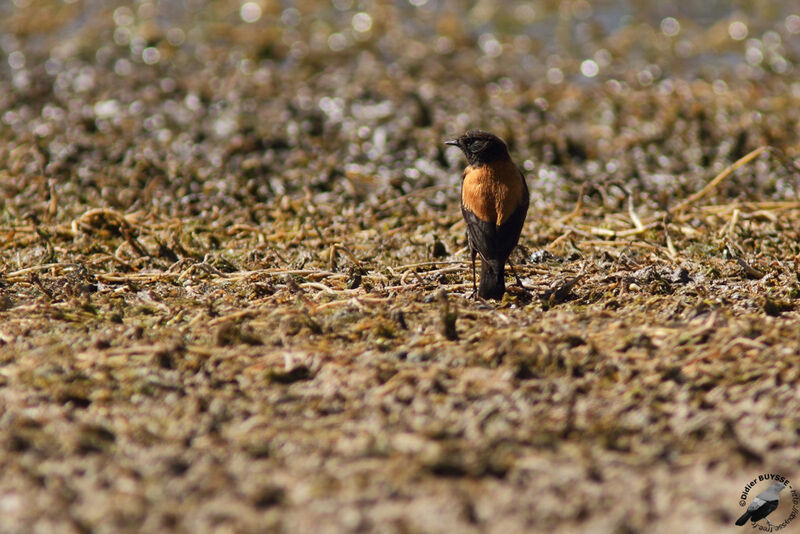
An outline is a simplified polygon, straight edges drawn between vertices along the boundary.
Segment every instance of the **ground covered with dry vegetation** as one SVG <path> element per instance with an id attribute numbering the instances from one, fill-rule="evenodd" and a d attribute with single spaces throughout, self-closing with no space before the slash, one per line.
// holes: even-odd
<path id="1" fill-rule="evenodd" d="M 500 9 L 488 3 L 418 1 L 407 4 L 360 2 L 193 2 L 185 9 L 168 2 L 18 1 L 0 6 L 0 532 L 52 532 L 716 532 L 734 528 L 742 486 L 760 473 L 778 473 L 800 482 L 800 278 L 800 81 L 800 17 L 790 2 L 750 2 L 741 12 L 713 2 L 679 13 L 644 2 L 533 2 Z M 473 126 L 502 135 L 528 177 L 532 205 L 514 261 L 522 281 L 499 303 L 474 301 L 458 198 L 462 155 L 441 143 Z M 789 497 L 771 517 L 779 524 L 793 507 Z"/>

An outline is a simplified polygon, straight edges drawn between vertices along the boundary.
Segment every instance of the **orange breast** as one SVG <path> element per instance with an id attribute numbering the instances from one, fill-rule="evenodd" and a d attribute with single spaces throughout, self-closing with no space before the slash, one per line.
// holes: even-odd
<path id="1" fill-rule="evenodd" d="M 511 160 L 494 162 L 480 167 L 468 166 L 465 171 L 462 189 L 462 204 L 484 222 L 493 222 L 498 226 L 506 221 L 520 204 L 524 190 L 521 174 Z"/>

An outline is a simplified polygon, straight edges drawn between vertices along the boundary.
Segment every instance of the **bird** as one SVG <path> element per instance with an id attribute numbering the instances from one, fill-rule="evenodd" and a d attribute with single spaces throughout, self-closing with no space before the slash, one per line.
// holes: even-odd
<path id="1" fill-rule="evenodd" d="M 743 515 L 734 523 L 738 526 L 744 526 L 748 519 L 754 523 L 762 519 L 766 519 L 767 523 L 771 526 L 770 521 L 765 518 L 779 506 L 779 493 L 787 486 L 782 482 L 773 482 L 771 486 L 766 490 L 757 495 L 753 500 Z"/>
<path id="2" fill-rule="evenodd" d="M 468 164 L 462 175 L 461 200 L 461 211 L 467 227 L 467 241 L 471 256 L 473 283 L 473 294 L 484 299 L 502 299 L 505 292 L 504 270 L 507 262 L 514 268 L 509 259 L 511 252 L 518 243 L 529 206 L 529 191 L 524 175 L 511 159 L 506 143 L 496 135 L 482 130 L 472 129 L 457 138 L 445 141 L 446 145 L 457 146 L 464 154 Z M 481 258 L 480 282 L 476 289 L 475 264 L 477 255 Z"/>

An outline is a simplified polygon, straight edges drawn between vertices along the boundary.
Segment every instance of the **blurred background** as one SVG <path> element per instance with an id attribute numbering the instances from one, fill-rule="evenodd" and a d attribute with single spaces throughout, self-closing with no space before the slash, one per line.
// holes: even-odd
<path id="1" fill-rule="evenodd" d="M 246 1 L 191 0 L 187 1 L 10 0 L 0 5 L 4 23 L 3 52 L 53 56 L 60 60 L 85 58 L 93 51 L 99 64 L 111 58 L 152 65 L 169 59 L 180 51 L 199 57 L 209 53 L 230 54 L 233 59 L 263 60 L 288 61 L 321 54 L 374 51 L 384 63 L 432 53 L 428 58 L 471 50 L 488 59 L 503 56 L 505 68 L 520 67 L 555 84 L 581 76 L 587 79 L 610 79 L 635 66 L 650 69 L 640 76 L 642 83 L 676 71 L 709 77 L 726 76 L 732 68 L 737 76 L 757 76 L 760 69 L 785 75 L 791 71 L 790 59 L 800 51 L 800 21 L 795 1 L 720 2 L 572 1 L 505 2 L 441 0 L 410 0 L 391 2 L 347 0 L 284 2 L 266 0 Z M 23 69 L 22 58 L 17 54 L 9 58 L 12 70 Z M 119 74 L 127 71 L 124 63 L 116 66 Z"/>
<path id="2" fill-rule="evenodd" d="M 0 121 L 3 130 L 0 164 L 8 170 L 6 196 L 10 199 L 26 187 L 30 175 L 43 175 L 64 182 L 66 197 L 95 190 L 103 203 L 122 209 L 162 202 L 170 212 L 203 213 L 210 205 L 239 203 L 242 195 L 264 201 L 307 185 L 320 193 L 370 194 L 388 187 L 403 193 L 437 183 L 457 185 L 458 151 L 445 151 L 440 141 L 473 126 L 491 129 L 506 138 L 532 181 L 534 203 L 573 202 L 576 185 L 588 179 L 615 179 L 634 184 L 656 208 L 675 195 L 683 195 L 751 149 L 769 143 L 795 157 L 798 153 L 800 10 L 796 1 L 564 1 L 512 2 L 440 0 L 366 1 L 174 1 L 10 0 L 0 3 Z M 795 194 L 783 175 L 765 163 L 732 187 L 755 185 L 765 196 L 782 197 Z M 161 200 L 139 195 L 157 175 L 167 178 L 169 197 Z M 447 195 L 430 200 L 444 205 Z"/>
<path id="3" fill-rule="evenodd" d="M 790 474 L 797 467 L 798 389 L 798 186 L 800 158 L 800 7 L 799 1 L 404 1 L 0 0 L 0 407 L 0 532 L 185 532 L 344 531 L 440 532 L 714 532 L 733 525 L 742 484 L 760 473 Z M 530 185 L 531 205 L 516 258 L 530 292 L 519 290 L 496 311 L 466 300 L 471 283 L 458 196 L 464 155 L 443 141 L 477 126 L 506 138 Z M 773 147 L 736 171 L 670 222 L 665 211 L 695 193 L 731 164 L 764 144 Z M 439 328 L 450 319 L 457 316 L 461 341 L 444 341 Z M 453 308 L 441 307 L 438 290 L 451 292 Z"/>

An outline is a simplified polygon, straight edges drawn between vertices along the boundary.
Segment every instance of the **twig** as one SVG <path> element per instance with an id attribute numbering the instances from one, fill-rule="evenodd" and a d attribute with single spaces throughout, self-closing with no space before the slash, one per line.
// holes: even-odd
<path id="1" fill-rule="evenodd" d="M 638 241 L 614 241 L 592 240 L 580 242 L 581 245 L 600 246 L 626 246 L 644 248 L 655 251 L 661 250 L 661 247 L 644 242 Z"/>
<path id="2" fill-rule="evenodd" d="M 263 308 L 250 308 L 243 310 L 220 317 L 214 319 L 208 322 L 208 326 L 215 326 L 219 324 L 234 321 L 267 312 L 267 309 Z"/>
<path id="3" fill-rule="evenodd" d="M 591 227 L 590 232 L 595 235 L 599 235 L 611 237 L 624 237 L 642 234 L 648 230 L 659 225 L 661 222 L 651 222 L 646 225 L 642 225 L 641 221 L 639 221 L 639 227 L 631 229 L 618 231 L 599 227 Z"/>
<path id="4" fill-rule="evenodd" d="M 363 267 L 359 261 L 354 255 L 347 247 L 340 243 L 336 243 L 331 246 L 330 253 L 332 258 L 334 257 L 336 252 L 339 251 L 343 252 L 359 271 L 365 273 L 366 271 Z"/>
<path id="5" fill-rule="evenodd" d="M 767 274 L 753 267 L 740 257 L 736 257 L 736 262 L 740 265 L 747 275 L 753 278 L 760 279 L 764 277 Z"/>
<path id="6" fill-rule="evenodd" d="M 418 267 L 433 266 L 445 264 L 456 265 L 463 265 L 467 263 L 467 262 L 459 260 L 453 261 L 432 261 L 422 262 L 416 263 L 393 267 L 392 269 L 397 271 L 413 269 Z"/>
<path id="7" fill-rule="evenodd" d="M 628 212 L 631 219 L 636 229 L 642 231 L 645 229 L 639 217 L 635 212 L 633 200 L 633 194 L 626 191 L 628 198 Z"/>
<path id="8" fill-rule="evenodd" d="M 552 249 L 571 236 L 573 232 L 573 228 L 568 228 L 564 233 L 555 239 L 544 248 L 546 249 Z"/>
<path id="9" fill-rule="evenodd" d="M 560 226 L 565 224 L 574 218 L 580 215 L 583 208 L 583 199 L 587 185 L 585 182 L 581 187 L 575 207 L 571 213 L 557 220 L 555 224 Z"/>
<path id="10" fill-rule="evenodd" d="M 323 292 L 330 294 L 339 294 L 344 292 L 344 290 L 337 291 L 323 284 L 314 282 L 303 283 L 299 284 L 301 288 L 306 288 L 317 289 Z"/>
<path id="11" fill-rule="evenodd" d="M 3 277 L 9 282 L 28 281 L 28 279 L 23 277 L 28 274 L 49 269 L 54 269 L 59 270 L 79 267 L 79 264 L 75 263 L 49 263 L 47 264 L 39 265 L 21 269 L 7 274 Z"/>
<path id="12" fill-rule="evenodd" d="M 738 264 L 744 271 L 746 275 L 752 278 L 758 279 L 762 278 L 767 274 L 752 266 L 743 259 L 734 249 L 730 242 L 727 242 L 725 245 L 728 252 L 733 259 L 735 259 Z"/>
<path id="13" fill-rule="evenodd" d="M 97 280 L 104 282 L 138 282 L 140 283 L 155 282 L 165 279 L 174 279 L 179 277 L 181 273 L 170 273 L 161 271 L 163 272 L 151 273 L 134 273 L 97 274 L 96 276 Z"/>
<path id="14" fill-rule="evenodd" d="M 672 240 L 669 234 L 670 233 L 665 233 L 666 237 L 666 243 L 668 254 L 673 261 L 677 258 L 677 253 Z"/>
<path id="15" fill-rule="evenodd" d="M 737 226 L 740 213 L 740 210 L 737 208 L 733 210 L 733 212 L 730 221 L 723 226 L 720 230 L 719 235 L 726 235 L 731 236 L 733 233 L 736 226 Z"/>
<path id="16" fill-rule="evenodd" d="M 40 291 L 47 297 L 50 302 L 55 302 L 56 300 L 53 294 L 49 289 L 44 286 L 39 278 L 38 273 L 32 272 L 29 277 L 32 284 L 37 286 Z"/>
<path id="17" fill-rule="evenodd" d="M 671 213 L 678 213 L 694 202 L 705 196 L 709 193 L 734 171 L 751 161 L 762 153 L 772 148 L 769 146 L 762 146 L 747 154 L 726 168 L 721 172 L 699 191 L 691 195 L 668 211 Z"/>

